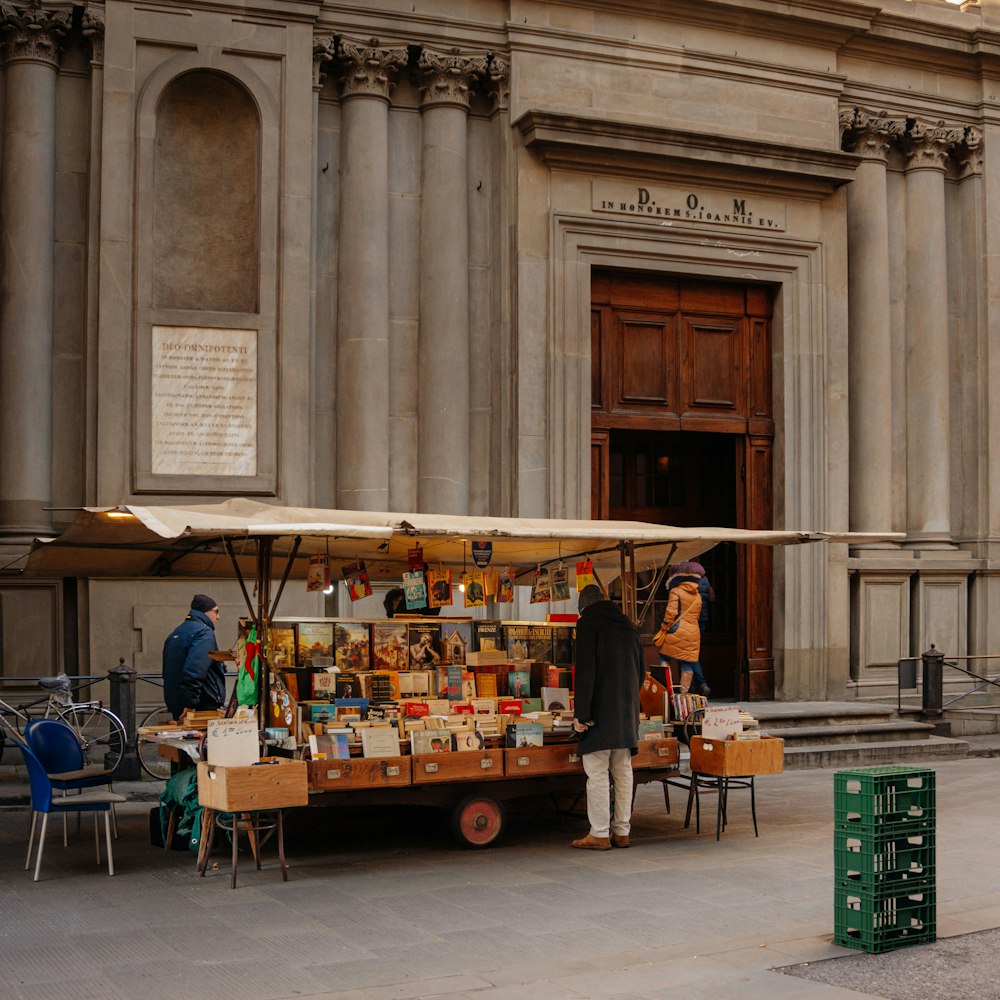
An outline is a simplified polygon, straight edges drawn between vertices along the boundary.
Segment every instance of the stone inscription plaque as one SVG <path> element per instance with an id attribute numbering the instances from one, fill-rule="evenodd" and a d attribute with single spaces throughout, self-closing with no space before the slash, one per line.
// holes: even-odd
<path id="1" fill-rule="evenodd" d="M 782 231 L 786 228 L 785 205 L 780 201 L 747 195 L 736 191 L 706 190 L 669 186 L 639 185 L 604 180 L 592 182 L 592 211 L 635 217 L 664 224 L 700 223 L 768 231 Z"/>
<path id="2" fill-rule="evenodd" d="M 257 330 L 152 326 L 152 473 L 164 475 L 211 476 L 253 476 L 257 474 Z"/>

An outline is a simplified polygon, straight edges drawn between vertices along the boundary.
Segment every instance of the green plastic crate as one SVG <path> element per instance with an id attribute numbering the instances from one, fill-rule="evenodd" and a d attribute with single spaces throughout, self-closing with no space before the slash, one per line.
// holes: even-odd
<path id="1" fill-rule="evenodd" d="M 839 827 L 853 825 L 869 828 L 909 824 L 933 824 L 935 817 L 935 772 L 929 769 L 917 769 L 897 766 L 834 772 L 835 821 Z"/>
<path id="2" fill-rule="evenodd" d="M 913 832 L 908 829 L 901 835 L 887 834 L 881 830 L 873 831 L 837 827 L 834 832 L 835 875 L 838 881 L 850 882 L 874 889 L 883 886 L 913 885 L 934 876 L 936 859 L 934 830 Z"/>
<path id="3" fill-rule="evenodd" d="M 904 947 L 933 942 L 936 938 L 936 891 L 931 887 L 918 892 L 899 895 L 891 893 L 869 893 L 838 885 L 835 889 L 835 944 L 872 953 L 880 953 Z"/>

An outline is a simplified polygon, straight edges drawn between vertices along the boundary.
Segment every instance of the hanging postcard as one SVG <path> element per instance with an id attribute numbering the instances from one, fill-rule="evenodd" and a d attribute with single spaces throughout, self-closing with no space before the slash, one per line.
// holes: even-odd
<path id="1" fill-rule="evenodd" d="M 484 606 L 486 601 L 484 574 L 480 571 L 474 571 L 466 575 L 466 585 L 464 595 L 464 606 L 467 608 Z"/>
<path id="2" fill-rule="evenodd" d="M 550 575 L 548 569 L 537 571 L 533 579 L 530 598 L 530 603 L 548 603 L 551 599 L 551 584 Z"/>
<path id="3" fill-rule="evenodd" d="M 561 566 L 552 570 L 551 575 L 551 602 L 570 600 L 570 595 L 568 577 L 568 568 Z"/>
<path id="4" fill-rule="evenodd" d="M 452 581 L 450 569 L 428 570 L 428 590 L 429 594 L 428 607 L 433 608 L 448 607 L 452 602 Z"/>
<path id="5" fill-rule="evenodd" d="M 592 563 L 589 559 L 576 563 L 576 588 L 577 592 L 582 591 L 588 585 L 595 583 Z"/>
<path id="6" fill-rule="evenodd" d="M 425 607 L 428 605 L 427 598 L 427 587 L 424 573 L 418 570 L 404 573 L 402 578 L 407 611 Z"/>
<path id="7" fill-rule="evenodd" d="M 486 598 L 495 598 L 497 593 L 499 580 L 499 574 L 495 572 L 484 572 L 483 577 L 485 594 Z"/>
<path id="8" fill-rule="evenodd" d="M 495 599 L 496 603 L 513 603 L 514 597 L 514 582 L 511 567 L 508 566 L 507 571 L 498 574 L 496 593 Z"/>
<path id="9" fill-rule="evenodd" d="M 472 554 L 475 565 L 481 569 L 487 568 L 492 560 L 492 553 L 493 547 L 491 541 L 478 541 L 472 540 Z"/>
<path id="10" fill-rule="evenodd" d="M 371 595 L 372 591 L 368 574 L 363 560 L 358 560 L 354 563 L 348 564 L 343 567 L 342 571 L 352 602 Z"/>
<path id="11" fill-rule="evenodd" d="M 417 546 L 408 550 L 408 563 L 410 571 L 422 571 L 426 569 L 426 565 L 424 561 L 422 547 Z"/>
<path id="12" fill-rule="evenodd" d="M 306 584 L 307 592 L 326 590 L 330 584 L 330 576 L 329 557 L 325 554 L 315 554 L 310 556 Z"/>

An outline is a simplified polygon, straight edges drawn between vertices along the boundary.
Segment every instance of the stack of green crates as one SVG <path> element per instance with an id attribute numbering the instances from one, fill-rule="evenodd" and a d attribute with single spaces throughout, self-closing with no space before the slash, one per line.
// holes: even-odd
<path id="1" fill-rule="evenodd" d="M 935 772 L 929 769 L 916 769 L 903 766 L 885 766 L 835 772 L 835 944 L 874 953 L 884 952 L 911 945 L 933 942 L 936 937 L 935 855 Z"/>

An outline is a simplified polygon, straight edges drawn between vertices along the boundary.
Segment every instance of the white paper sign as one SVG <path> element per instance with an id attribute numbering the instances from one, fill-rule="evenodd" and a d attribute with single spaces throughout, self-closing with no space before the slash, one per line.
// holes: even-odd
<path id="1" fill-rule="evenodd" d="M 209 764 L 227 766 L 251 766 L 260 759 L 258 732 L 256 719 L 220 719 L 209 724 L 207 731 L 207 760 Z"/>
<path id="2" fill-rule="evenodd" d="M 740 719 L 740 711 L 738 706 L 713 706 L 706 708 L 702 722 L 702 736 L 706 739 L 725 739 L 737 732 L 742 732 L 742 723 Z"/>

